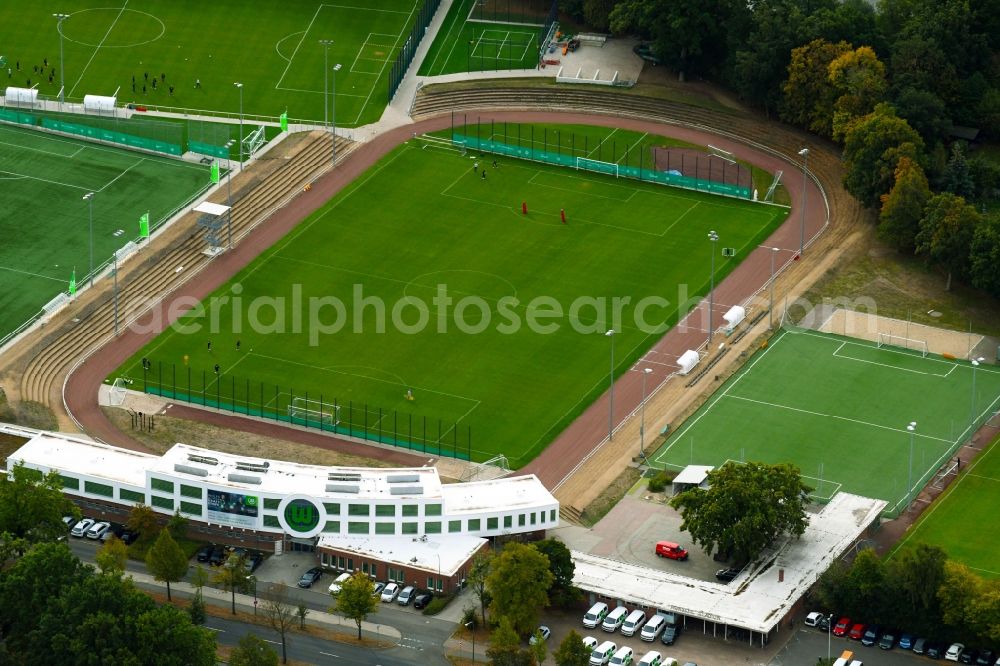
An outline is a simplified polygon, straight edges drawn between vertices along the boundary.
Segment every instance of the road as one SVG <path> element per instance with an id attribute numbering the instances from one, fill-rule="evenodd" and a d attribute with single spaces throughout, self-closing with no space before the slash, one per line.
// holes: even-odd
<path id="1" fill-rule="evenodd" d="M 853 650 L 855 659 L 880 666 L 928 666 L 937 662 L 901 649 L 883 650 L 876 647 L 864 647 L 858 642 L 843 638 L 831 637 L 829 645 L 829 654 L 836 659 L 845 650 Z M 828 634 L 812 629 L 802 628 L 797 631 L 781 652 L 770 662 L 769 666 L 808 666 L 816 663 L 819 657 L 826 657 L 828 653 Z"/>

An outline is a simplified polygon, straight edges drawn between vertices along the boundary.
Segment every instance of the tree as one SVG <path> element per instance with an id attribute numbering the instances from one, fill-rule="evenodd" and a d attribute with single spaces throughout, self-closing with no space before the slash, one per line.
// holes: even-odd
<path id="1" fill-rule="evenodd" d="M 918 634 L 925 635 L 933 633 L 940 616 L 940 608 L 937 594 L 944 577 L 944 565 L 947 560 L 947 554 L 939 547 L 920 543 L 912 547 L 901 550 L 898 555 L 886 563 L 887 590 L 891 591 L 892 603 L 891 615 L 902 624 Z"/>
<path id="2" fill-rule="evenodd" d="M 945 290 L 950 290 L 953 275 L 966 276 L 968 269 L 968 262 L 974 232 L 981 219 L 979 213 L 962 198 L 951 193 L 943 193 L 933 197 L 928 203 L 916 239 L 916 253 L 943 270 L 947 276 Z"/>
<path id="3" fill-rule="evenodd" d="M 590 657 L 592 651 L 584 644 L 581 636 L 575 630 L 571 630 L 567 636 L 563 639 L 558 648 L 553 654 L 554 659 L 557 666 L 588 666 Z"/>
<path id="4" fill-rule="evenodd" d="M 872 113 L 856 120 L 846 131 L 844 137 L 844 163 L 845 167 L 844 186 L 860 203 L 867 207 L 873 206 L 891 189 L 895 170 L 900 159 L 905 156 L 920 164 L 924 144 L 919 134 L 904 120 L 898 117 L 890 104 L 878 104 Z"/>
<path id="5" fill-rule="evenodd" d="M 781 117 L 787 121 L 827 137 L 832 136 L 834 106 L 838 95 L 837 88 L 831 83 L 829 68 L 831 63 L 852 49 L 846 41 L 831 43 L 823 39 L 816 39 L 803 46 L 793 49 L 788 67 L 788 77 L 782 86 L 783 98 Z"/>
<path id="6" fill-rule="evenodd" d="M 146 565 L 157 581 L 166 582 L 168 597 L 171 601 L 171 592 L 170 583 L 182 580 L 186 574 L 189 567 L 188 558 L 171 536 L 170 530 L 162 530 L 151 548 L 147 551 L 145 559 Z"/>
<path id="7" fill-rule="evenodd" d="M 206 614 L 205 605 L 201 591 L 199 589 L 193 597 L 190 605 L 188 608 L 188 614 L 193 625 L 204 625 L 206 618 Z"/>
<path id="8" fill-rule="evenodd" d="M 540 629 L 536 629 L 532 636 L 534 643 L 529 642 L 528 651 L 531 655 L 535 664 L 542 664 L 546 660 L 548 653 L 546 642 L 542 634 Z"/>
<path id="9" fill-rule="evenodd" d="M 336 599 L 334 610 L 344 616 L 355 621 L 358 632 L 359 641 L 362 635 L 362 624 L 368 616 L 376 612 L 380 607 L 379 601 L 374 595 L 374 584 L 369 577 L 361 572 L 356 572 L 353 576 L 343 583 L 341 590 Z"/>
<path id="10" fill-rule="evenodd" d="M 263 613 L 270 627 L 279 634 L 282 647 L 282 663 L 287 663 L 287 650 L 286 641 L 287 635 L 294 625 L 296 614 L 295 607 L 288 601 L 288 588 L 284 583 L 272 584 L 264 600 Z"/>
<path id="11" fill-rule="evenodd" d="M 943 100 L 932 92 L 911 87 L 907 87 L 900 90 L 894 97 L 894 105 L 899 116 L 907 121 L 909 125 L 920 134 L 927 146 L 932 147 L 938 146 L 946 137 L 951 125 L 947 107 Z"/>
<path id="12" fill-rule="evenodd" d="M 157 535 L 160 529 L 160 525 L 156 514 L 151 507 L 141 504 L 137 504 L 131 510 L 126 522 L 126 527 L 131 531 L 138 534 L 138 539 L 146 541 L 152 541 Z"/>
<path id="13" fill-rule="evenodd" d="M 486 586 L 491 597 L 490 612 L 493 618 L 504 617 L 509 618 L 513 629 L 522 636 L 534 631 L 537 626 L 540 610 L 548 606 L 548 592 L 552 584 L 553 576 L 549 568 L 548 558 L 532 545 L 515 542 L 506 543 L 501 552 L 495 557 L 486 581 Z"/>
<path id="14" fill-rule="evenodd" d="M 178 509 L 168 520 L 166 526 L 167 530 L 170 531 L 172 537 L 176 540 L 180 540 L 186 538 L 187 529 L 190 522 L 188 518 L 180 514 Z"/>
<path id="15" fill-rule="evenodd" d="M 277 653 L 262 639 L 251 633 L 247 633 L 239 640 L 238 645 L 230 654 L 228 661 L 229 666 L 275 666 L 279 663 Z"/>
<path id="16" fill-rule="evenodd" d="M 231 554 L 223 566 L 215 573 L 213 580 L 231 593 L 231 604 L 232 614 L 236 615 L 235 602 L 235 592 L 238 590 L 243 591 L 249 588 L 251 576 L 245 562 L 245 558 Z"/>
<path id="17" fill-rule="evenodd" d="M 97 553 L 95 558 L 98 566 L 103 573 L 120 575 L 124 572 L 128 554 L 126 544 L 116 536 L 112 535 L 104 544 Z"/>
<path id="18" fill-rule="evenodd" d="M 887 85 L 884 66 L 870 47 L 863 46 L 836 57 L 829 65 L 829 79 L 837 94 L 832 125 L 833 138 L 841 140 L 846 130 L 855 119 L 871 112 L 878 103 L 884 101 Z"/>
<path id="19" fill-rule="evenodd" d="M 606 33 L 610 29 L 609 17 L 616 3 L 616 0 L 584 0 L 582 10 L 583 16 L 586 23 L 595 29 Z"/>
<path id="20" fill-rule="evenodd" d="M 467 583 L 471 588 L 479 601 L 482 613 L 482 619 L 485 624 L 486 621 L 486 609 L 490 602 L 490 597 L 486 582 L 489 574 L 494 557 L 494 551 L 486 549 L 482 551 L 474 556 L 467 578 Z"/>
<path id="21" fill-rule="evenodd" d="M 299 620 L 299 628 L 304 631 L 305 628 L 305 621 L 310 611 L 310 610 L 305 603 L 300 601 L 296 608 L 296 615 Z"/>
<path id="22" fill-rule="evenodd" d="M 965 565 L 954 561 L 947 561 L 944 566 L 944 574 L 938 593 L 942 613 L 941 618 L 944 624 L 963 633 L 976 622 L 973 612 L 972 600 L 979 596 L 982 590 L 982 580 Z"/>
<path id="23" fill-rule="evenodd" d="M 59 473 L 54 470 L 45 475 L 18 462 L 13 467 L 8 474 L 0 474 L 0 530 L 28 544 L 54 541 L 67 534 L 67 529 L 62 516 L 71 515 L 78 520 L 81 514 L 79 510 L 63 493 L 63 485 Z M 18 549 L 18 554 L 23 554 L 24 549 Z"/>
<path id="24" fill-rule="evenodd" d="M 942 180 L 942 187 L 944 191 L 952 193 L 967 199 L 973 197 L 975 193 L 975 184 L 972 177 L 969 163 L 965 155 L 962 142 L 955 142 L 952 146 L 951 154 L 945 168 Z"/>
<path id="25" fill-rule="evenodd" d="M 889 193 L 881 197 L 882 205 L 878 230 L 879 236 L 900 250 L 909 253 L 914 251 L 916 238 L 926 205 L 932 195 L 927 179 L 921 167 L 908 157 L 904 157 L 899 160 L 895 174 L 895 183 Z"/>
<path id="26" fill-rule="evenodd" d="M 490 636 L 490 643 L 486 652 L 492 664 L 499 666 L 529 666 L 532 661 L 532 655 L 520 648 L 520 640 L 510 618 L 505 616 L 501 616 L 498 624 Z"/>
<path id="27" fill-rule="evenodd" d="M 553 581 L 550 591 L 550 598 L 553 603 L 561 607 L 570 607 L 578 602 L 581 597 L 581 593 L 573 584 L 573 579 L 575 568 L 570 551 L 562 541 L 551 538 L 533 543 L 534 546 L 548 558 Z"/>
<path id="28" fill-rule="evenodd" d="M 854 560 L 847 576 L 846 583 L 851 597 L 847 612 L 853 616 L 870 617 L 874 623 L 881 623 L 891 618 L 886 617 L 885 606 L 886 579 L 884 566 L 882 561 L 873 549 L 867 548 L 858 553 Z"/>
<path id="29" fill-rule="evenodd" d="M 1000 271 L 996 270 L 1000 263 L 1000 217 L 991 217 L 985 219 L 976 227 L 970 247 L 970 262 L 969 271 L 972 285 L 989 293 L 995 297 L 1000 298 Z"/>
<path id="30" fill-rule="evenodd" d="M 702 546 L 710 556 L 715 551 L 739 563 L 752 561 L 780 535 L 800 536 L 804 532 L 807 522 L 804 506 L 810 488 L 802 482 L 798 468 L 788 464 L 769 465 L 763 463 L 749 462 L 745 464 L 729 463 L 708 474 L 709 489 L 694 488 L 674 496 L 670 502 L 671 506 L 679 510 L 683 519 L 681 529 L 688 531 L 694 541 Z"/>

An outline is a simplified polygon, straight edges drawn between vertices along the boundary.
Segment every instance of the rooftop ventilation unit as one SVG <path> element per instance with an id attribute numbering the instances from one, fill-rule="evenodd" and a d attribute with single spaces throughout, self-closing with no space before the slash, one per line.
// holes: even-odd
<path id="1" fill-rule="evenodd" d="M 326 492 L 331 493 L 336 493 L 357 494 L 361 491 L 359 485 L 353 484 L 329 483 L 326 486 Z"/>
<path id="2" fill-rule="evenodd" d="M 190 462 L 195 462 L 210 465 L 219 465 L 219 460 L 213 457 L 205 456 L 194 454 L 189 454 L 187 457 Z"/>
<path id="3" fill-rule="evenodd" d="M 244 474 L 230 473 L 227 478 L 230 482 L 250 484 L 259 484 L 263 483 L 260 477 L 246 475 Z"/>
<path id="4" fill-rule="evenodd" d="M 357 482 L 361 481 L 361 473 L 340 473 L 332 472 L 328 474 L 328 481 L 334 481 Z"/>
<path id="5" fill-rule="evenodd" d="M 179 463 L 174 464 L 174 471 L 195 476 L 206 477 L 208 476 L 208 471 L 202 468 L 195 467 Z"/>
<path id="6" fill-rule="evenodd" d="M 418 474 L 391 474 L 386 477 L 387 482 L 391 484 L 398 483 L 415 483 L 419 482 L 420 478 Z"/>
<path id="7" fill-rule="evenodd" d="M 269 468 L 269 462 L 258 463 L 254 463 L 242 461 L 237 461 L 235 464 L 236 469 L 253 472 L 262 473 L 266 473 Z"/>
<path id="8" fill-rule="evenodd" d="M 424 492 L 422 486 L 395 486 L 390 488 L 390 495 L 422 495 Z"/>

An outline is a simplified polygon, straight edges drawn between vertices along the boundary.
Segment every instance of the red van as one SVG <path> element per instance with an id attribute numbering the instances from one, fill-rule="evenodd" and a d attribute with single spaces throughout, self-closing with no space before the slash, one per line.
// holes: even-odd
<path id="1" fill-rule="evenodd" d="M 678 544 L 673 542 L 661 541 L 656 544 L 655 552 L 657 556 L 678 560 L 686 560 L 688 557 L 688 551 Z"/>

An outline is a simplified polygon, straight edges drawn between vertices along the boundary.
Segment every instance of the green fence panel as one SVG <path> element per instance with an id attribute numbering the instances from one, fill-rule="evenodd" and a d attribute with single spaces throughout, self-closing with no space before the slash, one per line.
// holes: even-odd
<path id="1" fill-rule="evenodd" d="M 230 157 L 229 149 L 224 146 L 219 146 L 198 141 L 188 140 L 188 150 L 195 153 L 226 159 Z"/>
<path id="2" fill-rule="evenodd" d="M 32 125 L 36 124 L 36 120 L 33 115 L 10 109 L 0 109 L 0 120 L 19 123 L 21 124 Z"/>
<path id="3" fill-rule="evenodd" d="M 181 146 L 163 141 L 141 137 L 121 132 L 45 118 L 42 118 L 42 126 L 49 129 L 132 147 L 179 156 L 183 153 Z"/>

